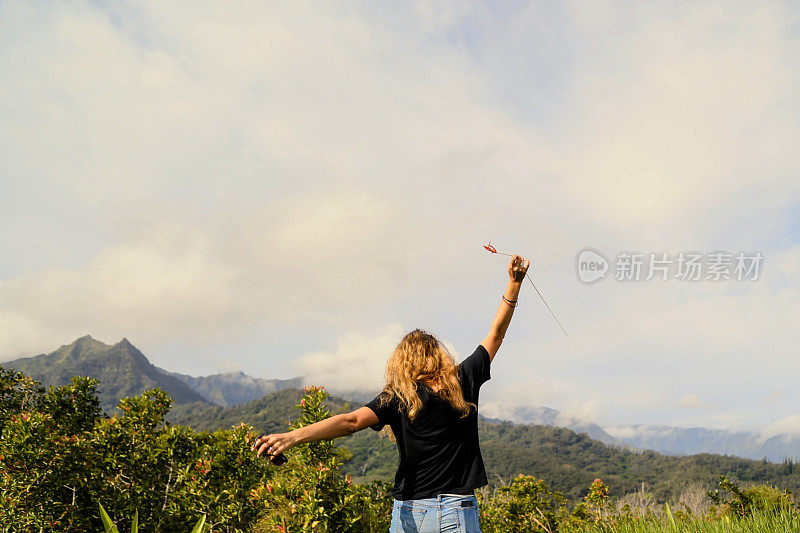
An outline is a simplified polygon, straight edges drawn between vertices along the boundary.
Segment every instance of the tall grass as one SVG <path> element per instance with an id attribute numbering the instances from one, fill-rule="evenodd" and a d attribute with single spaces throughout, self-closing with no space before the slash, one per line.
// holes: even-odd
<path id="1" fill-rule="evenodd" d="M 701 533 L 767 533 L 800 532 L 800 516 L 794 513 L 786 512 L 773 513 L 767 512 L 758 512 L 743 518 L 727 517 L 711 519 L 700 517 L 694 517 L 678 519 L 672 519 L 666 514 L 659 517 L 638 519 L 610 524 L 602 524 L 571 528 L 565 531 L 572 533 Z"/>

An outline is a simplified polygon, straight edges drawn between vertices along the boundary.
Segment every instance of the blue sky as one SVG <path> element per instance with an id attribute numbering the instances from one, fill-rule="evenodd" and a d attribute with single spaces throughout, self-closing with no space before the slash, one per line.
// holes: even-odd
<path id="1" fill-rule="evenodd" d="M 570 333 L 566 339 L 528 286 L 482 397 L 484 413 L 498 417 L 518 406 L 545 406 L 612 428 L 640 422 L 800 432 L 797 333 L 800 305 L 798 228 L 800 163 L 798 9 L 790 3 L 672 5 L 607 3 L 445 3 L 314 5 L 111 3 L 41 3 L 0 2 L 0 159 L 0 360 L 50 351 L 87 333 L 108 343 L 127 337 L 161 367 L 194 375 L 240 370 L 256 376 L 285 378 L 303 373 L 331 388 L 378 388 L 385 358 L 404 332 L 419 326 L 436 334 L 464 358 L 485 335 L 505 283 L 505 262 L 482 249 L 486 241 L 533 258 L 533 278 Z M 619 252 L 761 251 L 765 258 L 762 276 L 754 282 L 578 282 L 574 258 L 587 246 L 613 257 Z"/>

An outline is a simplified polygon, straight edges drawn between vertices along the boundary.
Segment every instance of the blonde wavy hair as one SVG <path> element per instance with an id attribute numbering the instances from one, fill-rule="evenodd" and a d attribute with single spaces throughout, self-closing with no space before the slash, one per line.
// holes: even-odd
<path id="1" fill-rule="evenodd" d="M 418 385 L 424 384 L 449 403 L 462 418 L 468 416 L 472 407 L 477 408 L 475 404 L 464 400 L 462 389 L 458 378 L 457 367 L 451 354 L 432 334 L 420 329 L 415 329 L 403 337 L 388 359 L 386 367 L 386 384 L 381 395 L 381 404 L 387 404 L 396 399 L 401 410 L 406 413 L 410 420 L 414 420 L 423 406 L 416 389 Z M 386 433 L 393 437 L 390 427 Z"/>

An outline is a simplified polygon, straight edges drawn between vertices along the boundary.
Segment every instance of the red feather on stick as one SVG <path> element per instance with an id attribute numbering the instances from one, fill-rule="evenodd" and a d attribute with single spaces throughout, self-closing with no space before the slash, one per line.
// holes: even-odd
<path id="1" fill-rule="evenodd" d="M 526 271 L 526 277 L 530 282 L 534 289 L 541 299 L 546 307 L 561 329 L 564 334 L 568 337 L 568 335 L 566 331 L 561 323 L 555 315 L 552 310 L 543 297 L 541 293 L 535 285 L 530 277 Z M 503 252 L 499 252 L 493 245 L 492 247 L 491 241 L 486 245 L 484 245 L 484 248 L 491 253 L 494 254 L 504 255 L 513 257 L 513 254 Z"/>

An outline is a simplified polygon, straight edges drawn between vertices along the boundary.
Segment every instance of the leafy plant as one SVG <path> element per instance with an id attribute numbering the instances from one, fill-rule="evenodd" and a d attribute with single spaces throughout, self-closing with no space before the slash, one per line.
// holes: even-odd
<path id="1" fill-rule="evenodd" d="M 550 490 L 544 481 L 533 476 L 519 474 L 510 485 L 501 486 L 489 498 L 483 497 L 479 500 L 482 529 L 490 533 L 512 533 L 520 531 L 539 531 L 554 532 L 557 527 L 557 516 L 558 510 L 566 505 L 566 499 L 562 494 Z"/>
<path id="2" fill-rule="evenodd" d="M 789 490 L 783 490 L 767 485 L 755 485 L 743 489 L 723 475 L 720 479 L 716 488 L 708 492 L 708 496 L 716 506 L 720 506 L 723 515 L 730 513 L 739 516 L 748 516 L 757 511 L 773 512 L 790 512 L 796 509 Z"/>
<path id="3" fill-rule="evenodd" d="M 0 531 L 88 531 L 100 526 L 96 511 L 99 499 L 122 517 L 135 517 L 161 531 L 190 530 L 198 513 L 206 513 L 208 525 L 236 531 L 247 531 L 258 520 L 260 509 L 247 503 L 247 496 L 253 487 L 269 478 L 271 470 L 248 449 L 253 429 L 243 424 L 230 430 L 197 433 L 188 428 L 164 423 L 164 416 L 171 406 L 171 397 L 157 388 L 119 402 L 120 415 L 107 417 L 99 409 L 96 389 L 98 381 L 87 378 L 73 378 L 71 384 L 46 390 L 22 374 L 0 369 Z M 130 518 L 119 518 L 116 525 L 127 529 L 132 523 Z"/>
<path id="4" fill-rule="evenodd" d="M 271 531 L 368 532 L 388 528 L 391 511 L 391 500 L 387 486 L 379 482 L 357 487 L 352 484 L 349 475 L 343 476 L 340 470 L 339 452 L 332 440 L 324 440 L 299 445 L 287 453 L 289 460 L 287 464 L 277 469 L 271 481 L 251 491 L 251 498 L 262 503 L 267 513 L 258 528 Z M 315 423 L 332 415 L 324 402 L 329 396 L 323 387 L 310 386 L 305 388 L 305 394 L 297 406 L 300 414 L 290 429 L 294 429 Z"/>
<path id="5" fill-rule="evenodd" d="M 117 526 L 113 522 L 101 504 L 99 504 L 101 520 L 102 520 L 104 528 L 104 533 L 119 533 Z M 201 533 L 205 531 L 205 521 L 206 517 L 204 514 L 197 522 L 190 533 Z M 131 525 L 131 533 L 138 533 L 138 509 L 134 515 Z"/>

